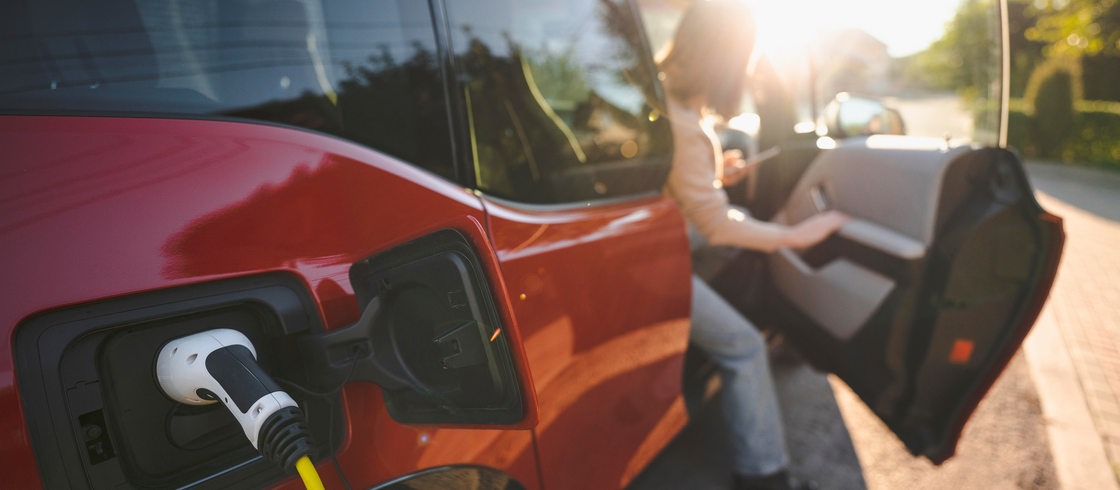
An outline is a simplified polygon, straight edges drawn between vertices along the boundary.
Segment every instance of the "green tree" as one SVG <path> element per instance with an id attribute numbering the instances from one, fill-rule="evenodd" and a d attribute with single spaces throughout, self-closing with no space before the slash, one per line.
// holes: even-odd
<path id="1" fill-rule="evenodd" d="M 1033 16 L 1033 0 L 1008 0 L 1009 34 L 1009 49 L 1011 57 L 1010 94 L 1012 98 L 1023 98 L 1031 76 L 1037 66 L 1045 62 L 1043 51 L 1046 46 L 1045 43 L 1028 39 L 1026 35 L 1027 30 L 1034 28 L 1035 20 Z"/>
<path id="2" fill-rule="evenodd" d="M 1057 158 L 1061 157 L 1072 130 L 1077 122 L 1077 114 L 1074 108 L 1075 98 L 1074 77 L 1069 70 L 1065 70 L 1058 68 L 1046 70 L 1035 87 L 1028 90 L 1034 107 L 1035 142 L 1040 154 L 1046 157 Z"/>
<path id="3" fill-rule="evenodd" d="M 1035 20 L 1034 26 L 1026 31 L 1025 36 L 1030 40 L 1046 43 L 1046 55 L 1051 56 L 1073 56 L 1120 55 L 1120 0 L 1035 0 L 1028 12 Z"/>
<path id="4" fill-rule="evenodd" d="M 969 100 L 974 100 L 988 93 L 998 73 L 998 28 L 994 15 L 993 0 L 964 0 L 953 18 L 947 25 L 944 35 L 923 52 L 915 56 L 908 71 L 911 75 L 930 87 L 956 91 Z"/>

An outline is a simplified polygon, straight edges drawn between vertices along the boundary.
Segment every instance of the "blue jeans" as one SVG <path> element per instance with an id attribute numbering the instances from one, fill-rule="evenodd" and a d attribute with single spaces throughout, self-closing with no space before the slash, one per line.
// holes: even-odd
<path id="1" fill-rule="evenodd" d="M 789 462 L 779 407 L 769 366 L 765 341 L 755 327 L 697 276 L 692 275 L 692 305 L 690 342 L 706 353 L 719 368 L 722 385 L 722 408 L 729 427 L 730 442 L 734 468 L 737 473 L 748 476 L 761 476 L 785 469 Z"/>

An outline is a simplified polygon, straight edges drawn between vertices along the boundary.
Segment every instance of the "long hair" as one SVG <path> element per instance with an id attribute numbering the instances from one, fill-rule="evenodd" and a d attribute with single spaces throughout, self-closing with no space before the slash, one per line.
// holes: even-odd
<path id="1" fill-rule="evenodd" d="M 657 58 L 659 68 L 671 80 L 667 87 L 671 95 L 684 99 L 700 96 L 706 106 L 725 118 L 733 117 L 739 112 L 747 69 L 754 48 L 756 29 L 750 8 L 741 0 L 697 0 L 685 12 L 672 40 L 662 49 Z"/>

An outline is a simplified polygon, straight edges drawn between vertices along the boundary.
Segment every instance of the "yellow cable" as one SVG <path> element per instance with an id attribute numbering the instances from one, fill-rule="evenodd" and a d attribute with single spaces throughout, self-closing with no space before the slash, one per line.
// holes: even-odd
<path id="1" fill-rule="evenodd" d="M 296 469 L 300 476 L 307 490 L 324 490 L 324 486 L 314 466 L 309 457 L 305 455 L 300 458 L 296 463 Z"/>

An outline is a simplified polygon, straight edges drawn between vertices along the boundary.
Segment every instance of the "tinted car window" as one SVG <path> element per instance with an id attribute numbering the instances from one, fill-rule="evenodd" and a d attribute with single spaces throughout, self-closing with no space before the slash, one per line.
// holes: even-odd
<path id="1" fill-rule="evenodd" d="M 627 2 L 612 0 L 576 0 L 564 2 L 488 0 L 449 2 L 448 11 L 456 66 L 469 119 L 477 187 L 493 195 L 530 203 L 559 203 L 643 193 L 661 188 L 668 168 L 671 143 L 667 122 L 658 110 L 655 75 L 642 33 Z"/>
<path id="2" fill-rule="evenodd" d="M 437 62 L 435 37 L 427 3 L 405 0 L 186 0 L 177 2 L 114 0 L 99 2 L 71 0 L 4 2 L 0 24 L 0 111 L 19 113 L 34 112 L 188 115 L 226 115 L 293 125 L 339 135 L 450 176 L 452 171 L 444 89 Z"/>

